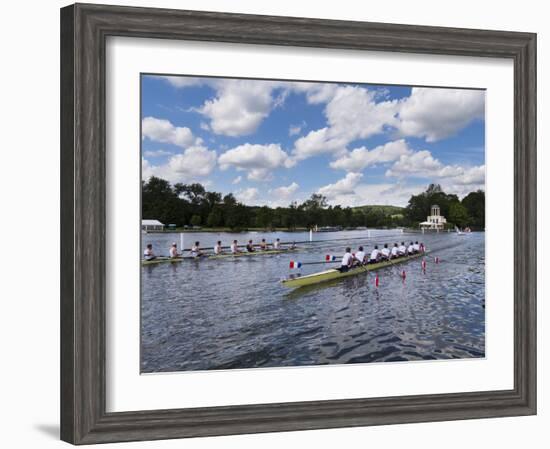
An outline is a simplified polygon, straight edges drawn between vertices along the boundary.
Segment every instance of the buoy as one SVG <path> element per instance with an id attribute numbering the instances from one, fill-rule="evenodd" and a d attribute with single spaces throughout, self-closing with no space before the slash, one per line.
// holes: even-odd
<path id="1" fill-rule="evenodd" d="M 379 278 L 378 274 L 376 274 L 375 279 L 375 287 L 378 288 L 379 286 Z"/>
<path id="2" fill-rule="evenodd" d="M 404 269 L 401 274 L 401 276 L 403 280 L 404 282 L 406 278 L 406 273 Z"/>
<path id="3" fill-rule="evenodd" d="M 426 259 L 422 260 L 422 270 L 424 273 L 425 275 L 426 269 L 426 260 L 424 260 Z"/>

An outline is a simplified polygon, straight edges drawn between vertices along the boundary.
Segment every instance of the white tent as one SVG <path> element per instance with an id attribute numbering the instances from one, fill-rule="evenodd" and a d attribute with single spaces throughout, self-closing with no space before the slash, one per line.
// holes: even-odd
<path id="1" fill-rule="evenodd" d="M 163 230 L 165 225 L 159 221 L 158 220 L 150 219 L 143 219 L 142 222 L 142 230 L 148 231 L 151 230 Z"/>

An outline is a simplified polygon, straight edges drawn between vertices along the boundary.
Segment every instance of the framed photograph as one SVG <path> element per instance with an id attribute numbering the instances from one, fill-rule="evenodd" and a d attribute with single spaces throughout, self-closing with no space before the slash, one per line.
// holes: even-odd
<path id="1" fill-rule="evenodd" d="M 82 444 L 525 415 L 536 414 L 536 34 L 526 33 L 78 4 L 61 9 L 61 437 L 69 443 Z"/>

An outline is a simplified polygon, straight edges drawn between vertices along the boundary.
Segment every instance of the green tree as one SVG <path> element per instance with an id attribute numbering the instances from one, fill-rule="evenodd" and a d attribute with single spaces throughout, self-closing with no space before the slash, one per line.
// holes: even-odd
<path id="1" fill-rule="evenodd" d="M 476 228 L 483 229 L 485 228 L 485 194 L 483 190 L 479 190 L 470 193 L 463 198 L 462 202 L 463 206 L 467 209 L 472 221 L 471 225 Z"/>
<path id="2" fill-rule="evenodd" d="M 201 216 L 196 214 L 191 217 L 190 224 L 193 226 L 200 226 L 202 221 Z"/>
<path id="3" fill-rule="evenodd" d="M 468 210 L 459 202 L 455 202 L 450 205 L 449 211 L 449 215 L 448 217 L 450 222 L 461 228 L 468 226 L 470 223 L 470 217 L 468 214 Z"/>
<path id="4" fill-rule="evenodd" d="M 221 225 L 222 225 L 223 219 L 223 214 L 222 209 L 218 206 L 214 206 L 210 212 L 207 219 L 207 226 L 212 227 L 217 227 Z"/>

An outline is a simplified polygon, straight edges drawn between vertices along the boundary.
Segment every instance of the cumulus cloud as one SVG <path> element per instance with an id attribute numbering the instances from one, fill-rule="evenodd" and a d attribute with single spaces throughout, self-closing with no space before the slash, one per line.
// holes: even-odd
<path id="1" fill-rule="evenodd" d="M 301 130 L 307 126 L 307 123 L 304 121 L 301 122 L 303 123 L 296 125 L 290 125 L 289 130 L 289 136 L 291 137 L 297 135 L 298 135 L 303 131 Z"/>
<path id="2" fill-rule="evenodd" d="M 234 185 L 239 184 L 242 180 L 242 176 L 238 176 L 232 181 L 232 185 L 233 183 Z"/>
<path id="3" fill-rule="evenodd" d="M 341 156 L 347 149 L 347 145 L 354 140 L 367 138 L 385 131 L 388 126 L 397 126 L 396 114 L 398 109 L 398 100 L 376 102 L 377 92 L 358 86 L 327 85 L 330 96 L 326 93 L 320 97 L 328 101 L 324 110 L 328 126 L 311 132 L 296 141 L 293 154 L 297 160 L 301 160 L 324 153 L 330 153 Z M 315 100 L 319 100 L 315 95 Z"/>
<path id="4" fill-rule="evenodd" d="M 259 192 L 257 188 L 250 187 L 245 189 L 237 190 L 234 194 L 237 200 L 247 205 L 256 205 L 259 196 Z"/>
<path id="5" fill-rule="evenodd" d="M 411 176 L 420 177 L 452 177 L 460 175 L 464 173 L 464 169 L 457 165 L 444 165 L 437 159 L 433 157 L 430 151 L 424 150 L 401 155 L 392 167 L 386 172 L 386 176 L 401 177 Z"/>
<path id="6" fill-rule="evenodd" d="M 282 150 L 279 144 L 271 144 L 263 145 L 246 143 L 229 150 L 221 155 L 218 160 L 221 169 L 225 170 L 230 167 L 234 167 L 238 170 L 246 170 L 248 179 L 256 181 L 269 180 L 271 172 L 275 169 L 282 167 L 288 168 L 292 166 L 293 162 L 286 152 Z"/>
<path id="7" fill-rule="evenodd" d="M 188 182 L 198 180 L 196 179 L 210 175 L 214 169 L 216 165 L 217 156 L 215 151 L 212 151 L 203 146 L 193 146 L 184 150 L 182 153 L 173 155 L 165 164 L 159 165 L 153 165 L 146 159 L 142 159 L 142 178 L 145 180 L 152 176 L 156 176 L 167 180 L 173 183 L 178 182 Z"/>
<path id="8" fill-rule="evenodd" d="M 169 156 L 173 154 L 174 153 L 164 150 L 161 149 L 157 150 L 152 150 L 144 151 L 144 156 L 149 157 L 158 157 Z"/>
<path id="9" fill-rule="evenodd" d="M 248 80 L 219 80 L 215 83 L 216 97 L 205 102 L 197 111 L 210 119 L 210 127 L 214 133 L 234 137 L 248 135 L 254 132 L 268 115 L 277 102 L 273 97 L 272 92 L 277 85 L 268 81 Z"/>
<path id="10" fill-rule="evenodd" d="M 413 152 L 402 138 L 401 140 L 393 141 L 369 150 L 365 147 L 357 148 L 347 153 L 340 158 L 330 163 L 330 168 L 339 169 L 356 172 L 373 165 L 395 161 L 404 155 L 408 155 Z"/>
<path id="11" fill-rule="evenodd" d="M 363 175 L 360 173 L 355 173 L 351 172 L 347 173 L 345 177 L 332 184 L 329 184 L 318 189 L 318 193 L 325 196 L 329 200 L 339 197 L 355 194 L 355 189 L 359 183 Z"/>
<path id="12" fill-rule="evenodd" d="M 170 121 L 153 117 L 145 117 L 142 121 L 142 137 L 147 138 L 153 141 L 171 144 L 185 148 L 186 147 L 192 145 L 195 139 L 190 129 L 186 127 L 175 127 Z"/>
<path id="13" fill-rule="evenodd" d="M 399 120 L 398 129 L 401 135 L 423 137 L 429 142 L 434 142 L 453 135 L 476 119 L 483 119 L 485 108 L 485 91 L 479 90 L 426 88 L 413 88 L 410 96 L 401 102 L 399 110 Z"/>
<path id="14" fill-rule="evenodd" d="M 270 193 L 277 197 L 279 199 L 286 199 L 290 198 L 298 191 L 299 187 L 299 186 L 296 182 L 292 182 L 291 184 L 287 186 L 283 186 L 270 190 Z"/>
<path id="15" fill-rule="evenodd" d="M 191 87 L 198 86 L 204 83 L 206 79 L 189 76 L 161 76 L 160 78 L 166 81 L 174 87 L 179 88 Z"/>

